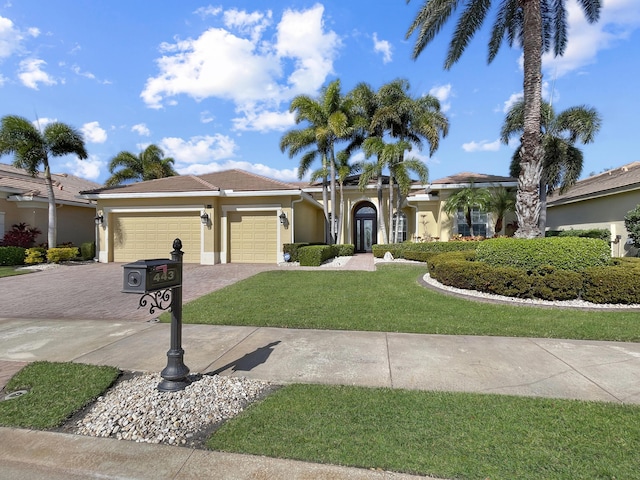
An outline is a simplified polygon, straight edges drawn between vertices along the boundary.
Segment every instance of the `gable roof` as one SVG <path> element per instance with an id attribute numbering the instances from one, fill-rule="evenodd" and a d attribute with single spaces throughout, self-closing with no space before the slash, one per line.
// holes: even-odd
<path id="1" fill-rule="evenodd" d="M 172 193 L 179 194 L 190 193 L 221 192 L 227 194 L 235 192 L 263 192 L 300 190 L 300 186 L 275 180 L 245 171 L 237 169 L 229 170 L 199 175 L 181 175 L 110 187 L 104 187 L 80 192 L 87 198 L 94 198 L 101 195 L 115 195 L 122 196 L 144 194 Z"/>
<path id="2" fill-rule="evenodd" d="M 640 189 L 640 162 L 636 161 L 588 178 L 579 181 L 562 194 L 556 192 L 548 197 L 548 201 L 547 206 L 576 202 L 581 200 L 615 194 L 627 191 Z"/>
<path id="3" fill-rule="evenodd" d="M 33 177 L 26 171 L 4 163 L 0 163 L 0 190 L 9 194 L 9 199 L 19 201 L 47 201 L 47 195 L 45 181 L 41 171 L 37 176 Z M 92 204 L 87 200 L 78 197 L 81 191 L 98 186 L 100 184 L 75 176 L 64 173 L 60 174 L 54 173 L 51 175 L 56 203 L 76 204 L 88 206 Z"/>

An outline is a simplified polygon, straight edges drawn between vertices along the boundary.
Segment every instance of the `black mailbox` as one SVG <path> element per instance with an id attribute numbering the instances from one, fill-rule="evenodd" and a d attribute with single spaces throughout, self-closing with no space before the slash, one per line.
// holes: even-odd
<path id="1" fill-rule="evenodd" d="M 180 286 L 182 281 L 181 274 L 182 271 L 180 263 L 167 259 L 153 259 L 151 260 L 139 260 L 135 262 L 123 265 L 124 271 L 123 293 L 145 293 Z"/>

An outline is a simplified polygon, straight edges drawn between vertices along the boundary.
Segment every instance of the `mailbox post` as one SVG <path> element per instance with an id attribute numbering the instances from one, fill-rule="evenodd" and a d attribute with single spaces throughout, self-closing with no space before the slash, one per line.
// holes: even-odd
<path id="1" fill-rule="evenodd" d="M 190 382 L 187 377 L 190 369 L 183 363 L 184 351 L 181 346 L 182 336 L 182 283 L 183 259 L 182 244 L 180 239 L 174 239 L 171 259 L 164 259 L 142 260 L 124 265 L 124 272 L 123 293 L 142 293 L 138 307 L 146 307 L 151 301 L 150 314 L 157 309 L 165 310 L 171 308 L 171 333 L 170 348 L 167 354 L 167 365 L 161 372 L 162 380 L 157 387 L 159 391 L 168 392 L 183 390 Z M 170 306 L 164 305 L 170 300 Z"/>

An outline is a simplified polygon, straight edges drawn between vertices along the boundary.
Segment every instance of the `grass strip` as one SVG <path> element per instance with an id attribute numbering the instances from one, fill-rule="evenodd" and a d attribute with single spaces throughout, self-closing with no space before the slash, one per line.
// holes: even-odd
<path id="1" fill-rule="evenodd" d="M 41 361 L 27 365 L 6 384 L 5 393 L 28 389 L 28 393 L 16 398 L 0 402 L 0 425 L 5 426 L 45 429 L 59 426 L 74 413 L 102 394 L 117 378 L 120 372 L 116 367 L 98 366 L 74 363 L 58 363 Z"/>
<path id="2" fill-rule="evenodd" d="M 640 338 L 640 325 L 637 312 L 623 310 L 604 312 L 492 304 L 462 299 L 442 294 L 421 286 L 418 281 L 426 272 L 425 265 L 380 265 L 376 272 L 344 271 L 301 271 L 281 270 L 264 272 L 185 304 L 183 310 L 183 323 L 372 331 L 436 334 L 582 339 L 639 342 Z M 169 321 L 169 315 L 165 313 L 160 320 Z"/>
<path id="3" fill-rule="evenodd" d="M 33 271 L 31 270 L 18 270 L 16 267 L 12 266 L 0 266 L 0 278 L 30 273 Z"/>
<path id="4" fill-rule="evenodd" d="M 354 387 L 311 385 L 291 385 L 281 389 L 222 426 L 206 444 L 210 449 L 365 468 L 373 468 L 445 478 L 481 479 L 590 479 L 637 478 L 640 471 L 640 406 L 608 403 L 460 393 L 424 392 Z"/>

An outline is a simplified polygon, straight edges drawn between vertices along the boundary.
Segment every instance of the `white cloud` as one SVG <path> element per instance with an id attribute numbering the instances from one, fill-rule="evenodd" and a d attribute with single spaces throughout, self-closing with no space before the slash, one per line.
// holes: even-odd
<path id="1" fill-rule="evenodd" d="M 99 122 L 95 121 L 84 124 L 80 129 L 86 140 L 91 143 L 104 143 L 107 139 L 107 135 L 106 131 L 99 126 Z"/>
<path id="2" fill-rule="evenodd" d="M 259 111 L 252 109 L 248 109 L 243 117 L 233 119 L 233 129 L 241 131 L 258 131 L 264 133 L 270 131 L 283 131 L 295 124 L 295 114 L 290 112 L 264 111 Z"/>
<path id="3" fill-rule="evenodd" d="M 64 163 L 65 171 L 70 171 L 73 175 L 95 181 L 100 177 L 101 170 L 105 167 L 105 163 L 94 156 L 90 156 L 88 159 L 82 160 L 74 158 Z"/>
<path id="4" fill-rule="evenodd" d="M 383 57 L 383 63 L 388 63 L 392 61 L 392 47 L 390 43 L 386 40 L 379 40 L 376 33 L 373 34 L 374 51 L 377 53 L 381 53 Z"/>
<path id="5" fill-rule="evenodd" d="M 227 160 L 222 162 L 217 162 L 194 164 L 181 168 L 176 168 L 179 174 L 184 175 L 203 175 L 201 174 L 223 171 L 233 169 L 239 169 L 282 181 L 288 182 L 291 181 L 298 181 L 297 173 L 297 169 L 275 169 L 262 164 L 253 164 L 248 162 L 242 161 Z"/>
<path id="6" fill-rule="evenodd" d="M 478 142 L 472 141 L 468 143 L 464 143 L 462 146 L 463 150 L 468 153 L 483 151 L 498 151 L 501 143 L 499 139 L 492 142 L 485 140 Z"/>
<path id="7" fill-rule="evenodd" d="M 131 131 L 135 132 L 142 136 L 150 136 L 151 133 L 148 127 L 144 123 L 140 123 L 135 125 L 131 127 Z"/>
<path id="8" fill-rule="evenodd" d="M 0 59 L 6 58 L 10 56 L 18 50 L 23 37 L 20 31 L 15 27 L 13 22 L 10 19 L 0 16 Z"/>
<path id="9" fill-rule="evenodd" d="M 29 58 L 20 62 L 18 76 L 24 86 L 38 91 L 38 84 L 51 85 L 57 84 L 57 81 L 42 69 L 46 64 L 44 60 L 33 58 Z"/>
<path id="10" fill-rule="evenodd" d="M 518 92 L 520 93 L 515 93 L 511 94 L 509 98 L 505 101 L 502 107 L 502 111 L 503 113 L 507 113 L 513 106 L 513 105 L 522 100 L 524 96 L 522 92 Z"/>
<path id="11" fill-rule="evenodd" d="M 78 75 L 81 76 L 91 79 L 95 79 L 96 78 L 94 74 L 90 72 L 82 72 L 79 66 L 75 65 L 72 67 L 72 71 Z"/>
<path id="12" fill-rule="evenodd" d="M 207 17 L 208 16 L 215 16 L 221 13 L 223 8 L 219 7 L 214 7 L 210 5 L 206 7 L 201 7 L 197 9 L 194 13 L 201 16 L 203 18 Z"/>
<path id="13" fill-rule="evenodd" d="M 214 116 L 207 110 L 200 112 L 200 120 L 201 122 L 206 124 L 211 122 L 215 120 L 215 116 Z"/>
<path id="14" fill-rule="evenodd" d="M 324 7 L 318 4 L 307 10 L 286 10 L 277 24 L 272 26 L 271 11 L 249 13 L 233 9 L 223 13 L 224 28 L 209 28 L 197 38 L 164 43 L 159 47 L 164 56 L 156 60 L 160 72 L 157 76 L 148 78 L 140 97 L 151 109 L 177 103 L 176 97 L 184 94 L 198 101 L 212 97 L 231 100 L 245 119 L 235 119 L 240 129 L 266 129 L 272 120 L 284 114 L 265 113 L 279 108 L 280 104 L 301 93 L 315 94 L 333 71 L 333 62 L 341 42 L 334 32 L 325 30 L 323 21 Z M 274 122 L 277 128 L 281 128 L 281 122 Z M 268 121 L 257 122 L 258 117 Z"/>
<path id="15" fill-rule="evenodd" d="M 163 138 L 160 143 L 160 147 L 164 150 L 166 155 L 175 159 L 177 163 L 188 164 L 206 163 L 229 158 L 234 157 L 237 146 L 233 139 L 220 134 L 199 136 L 192 137 L 188 140 L 175 137 L 171 137 Z"/>
<path id="16" fill-rule="evenodd" d="M 566 5 L 568 13 L 568 38 L 567 47 L 563 56 L 554 58 L 553 51 L 543 56 L 543 69 L 554 76 L 561 76 L 584 67 L 595 62 L 599 51 L 611 48 L 628 38 L 632 31 L 640 27 L 640 11 L 637 0 L 609 0 L 602 2 L 601 17 L 598 22 L 592 24 L 588 23 L 582 9 L 575 0 L 569 0 Z"/>
<path id="17" fill-rule="evenodd" d="M 452 84 L 447 84 L 445 85 L 437 85 L 429 90 L 429 94 L 435 97 L 440 101 L 441 105 L 441 112 L 447 112 L 451 108 L 451 104 L 448 100 L 453 96 L 452 91 Z"/>
<path id="18" fill-rule="evenodd" d="M 36 38 L 41 34 L 40 30 L 36 27 L 31 27 L 27 29 L 27 31 L 28 35 L 34 38 Z"/>

